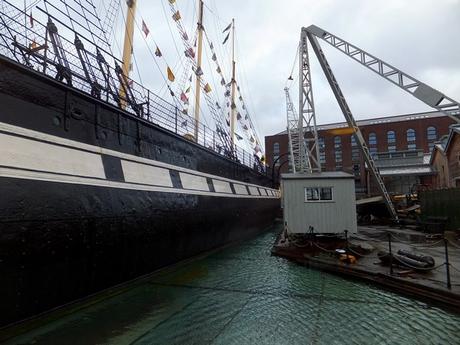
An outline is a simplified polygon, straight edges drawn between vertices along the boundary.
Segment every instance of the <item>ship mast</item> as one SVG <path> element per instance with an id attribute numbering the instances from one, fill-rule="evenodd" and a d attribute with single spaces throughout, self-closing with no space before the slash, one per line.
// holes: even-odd
<path id="1" fill-rule="evenodd" d="M 235 21 L 233 17 L 232 22 L 232 68 L 231 91 L 231 110 L 230 127 L 231 145 L 232 153 L 235 153 L 235 143 L 234 141 L 235 133 L 236 107 L 235 100 L 235 91 L 236 87 L 235 72 L 235 67 L 236 69 L 235 62 Z"/>
<path id="2" fill-rule="evenodd" d="M 136 5 L 137 0 L 126 0 L 127 7 L 127 11 L 125 23 L 125 31 L 122 62 L 122 68 L 123 74 L 127 79 L 129 76 L 133 46 L 134 20 Z M 126 95 L 124 89 L 121 85 L 119 92 L 120 98 L 120 103 L 122 108 L 125 108 L 126 102 L 124 99 Z"/>
<path id="3" fill-rule="evenodd" d="M 199 4 L 198 9 L 198 19 L 197 28 L 198 32 L 197 62 L 197 71 L 201 70 L 202 56 L 202 50 L 203 28 L 203 0 L 198 0 Z M 194 132 L 195 141 L 198 142 L 199 127 L 200 111 L 200 106 L 201 84 L 201 73 L 196 73 L 195 99 L 195 134 Z"/>

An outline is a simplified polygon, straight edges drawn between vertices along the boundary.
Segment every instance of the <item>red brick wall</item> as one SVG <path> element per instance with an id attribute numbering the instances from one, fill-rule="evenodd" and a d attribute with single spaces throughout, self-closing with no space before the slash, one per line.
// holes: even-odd
<path id="1" fill-rule="evenodd" d="M 447 153 L 447 158 L 449 167 L 450 183 L 450 187 L 460 187 L 460 181 L 458 180 L 460 177 L 460 135 L 454 134 L 453 138 L 449 145 Z M 457 178 L 457 181 L 454 179 Z"/>

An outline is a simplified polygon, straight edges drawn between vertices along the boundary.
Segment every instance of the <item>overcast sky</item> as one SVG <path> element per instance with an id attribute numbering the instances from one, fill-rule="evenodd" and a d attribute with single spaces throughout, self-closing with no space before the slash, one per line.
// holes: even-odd
<path id="1" fill-rule="evenodd" d="M 383 1 L 357 0 L 293 0 L 285 1 L 263 0 L 205 0 L 205 27 L 217 50 L 218 56 L 225 69 L 225 73 L 229 73 L 228 57 L 220 47 L 223 36 L 219 31 L 234 17 L 236 21 L 238 83 L 242 86 L 243 96 L 262 136 L 271 135 L 284 130 L 286 123 L 284 87 L 293 64 L 301 27 L 315 24 L 352 43 L 455 99 L 460 100 L 460 0 L 387 0 Z M 429 110 L 427 106 L 323 42 L 323 48 L 356 119 L 368 118 Z M 150 30 L 147 44 L 154 46 L 153 40 L 160 46 L 164 54 L 164 60 L 156 66 L 139 32 L 135 41 L 135 50 L 139 70 L 144 83 L 166 97 L 160 72 L 166 63 L 174 68 L 180 75 L 178 64 L 179 54 L 183 52 L 171 15 L 167 0 L 138 0 L 138 17 L 144 19 Z M 311 51 L 311 62 L 313 70 L 313 84 L 317 121 L 321 124 L 344 120 L 316 60 Z M 196 20 L 193 16 L 196 0 L 177 0 L 176 4 L 180 10 L 190 32 Z M 291 87 L 291 95 L 296 99 L 298 92 L 297 84 Z M 299 73 L 296 67 L 294 77 Z M 168 22 L 173 34 L 169 31 Z"/>

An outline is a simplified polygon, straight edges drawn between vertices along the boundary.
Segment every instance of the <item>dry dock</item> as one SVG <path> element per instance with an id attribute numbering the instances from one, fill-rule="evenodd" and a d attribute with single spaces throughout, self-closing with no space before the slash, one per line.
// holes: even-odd
<path id="1" fill-rule="evenodd" d="M 358 260 L 353 264 L 344 263 L 339 260 L 333 248 L 324 248 L 319 245 L 315 247 L 314 253 L 308 252 L 308 248 L 283 244 L 278 237 L 272 249 L 272 255 L 284 257 L 306 266 L 323 270 L 328 272 L 365 280 L 403 294 L 459 311 L 460 311 L 460 244 L 453 235 L 446 234 L 449 263 L 450 287 L 449 289 L 445 259 L 445 242 L 443 238 L 429 238 L 423 233 L 407 229 L 400 229 L 383 226 L 372 226 L 370 227 L 358 227 L 358 233 L 349 239 L 349 247 L 364 245 L 368 247 L 371 251 L 361 257 L 357 255 Z M 393 266 L 393 272 L 390 272 L 390 268 L 381 264 L 377 256 L 378 251 L 388 251 L 389 246 L 388 239 L 390 235 L 393 254 L 400 249 L 412 251 L 431 256 L 436 260 L 434 269 L 422 272 L 402 267 Z"/>

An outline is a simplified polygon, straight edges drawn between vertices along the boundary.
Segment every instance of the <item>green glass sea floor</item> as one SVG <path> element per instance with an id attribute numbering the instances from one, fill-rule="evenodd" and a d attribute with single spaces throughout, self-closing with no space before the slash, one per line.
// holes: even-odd
<path id="1" fill-rule="evenodd" d="M 296 265 L 280 258 L 270 256 L 270 251 L 279 227 L 275 227 L 270 231 L 241 245 L 226 249 L 190 263 L 164 271 L 124 293 L 94 305 L 12 340 L 11 344 L 192 344 L 411 344 L 460 344 L 460 317 L 410 299 L 361 283 L 347 280 L 328 274 Z"/>

